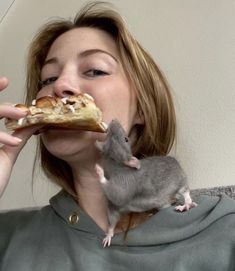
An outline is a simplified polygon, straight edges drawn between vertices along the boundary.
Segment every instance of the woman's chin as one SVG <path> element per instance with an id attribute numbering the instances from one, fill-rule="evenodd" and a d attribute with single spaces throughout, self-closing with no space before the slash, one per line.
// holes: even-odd
<path id="1" fill-rule="evenodd" d="M 90 132 L 82 131 L 68 130 L 64 129 L 56 128 L 55 129 L 51 129 L 41 134 L 41 138 L 45 146 L 50 153 L 57 157 L 66 161 L 73 159 L 82 159 L 84 155 L 88 154 L 92 151 L 95 152 L 95 148 L 94 143 L 96 139 Z"/>

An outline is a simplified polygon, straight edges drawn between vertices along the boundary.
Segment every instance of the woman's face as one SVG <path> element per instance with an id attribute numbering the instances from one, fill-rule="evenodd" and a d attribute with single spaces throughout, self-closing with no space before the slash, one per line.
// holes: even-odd
<path id="1" fill-rule="evenodd" d="M 94 28 L 82 27 L 68 31 L 57 38 L 52 45 L 47 56 L 41 72 L 41 79 L 44 85 L 36 97 L 41 97 L 47 95 L 62 97 L 83 93 L 87 93 L 93 97 L 97 105 L 103 113 L 103 119 L 107 124 L 114 118 L 119 120 L 129 134 L 133 125 L 138 122 L 136 104 L 136 98 L 135 93 L 128 80 L 125 74 L 115 42 L 106 32 Z M 56 128 L 51 128 L 43 133 L 41 137 L 48 151 L 59 158 L 71 162 L 88 157 L 95 152 L 94 141 L 102 138 L 103 134 L 85 131 L 69 130 Z"/>

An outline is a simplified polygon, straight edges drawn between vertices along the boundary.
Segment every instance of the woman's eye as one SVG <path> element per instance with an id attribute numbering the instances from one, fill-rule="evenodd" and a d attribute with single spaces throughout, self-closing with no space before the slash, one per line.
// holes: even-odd
<path id="1" fill-rule="evenodd" d="M 91 77 L 96 77 L 108 75 L 108 73 L 104 71 L 97 69 L 91 69 L 86 72 L 85 73 L 86 76 Z"/>
<path id="2" fill-rule="evenodd" d="M 50 77 L 46 79 L 41 81 L 41 86 L 44 87 L 51 84 L 56 81 L 58 77 Z"/>

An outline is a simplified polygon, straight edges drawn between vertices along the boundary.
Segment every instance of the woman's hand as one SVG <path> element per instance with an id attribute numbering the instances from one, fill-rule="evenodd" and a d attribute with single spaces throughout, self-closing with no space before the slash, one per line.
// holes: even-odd
<path id="1" fill-rule="evenodd" d="M 25 144 L 30 137 L 38 128 L 34 127 L 35 128 L 30 128 L 19 130 L 15 132 L 11 135 L 3 131 L 0 131 L 0 196 L 2 195 L 8 183 L 12 170 L 14 164 L 16 160 L 18 155 Z M 10 118 L 19 119 L 25 116 L 26 113 L 14 107 L 13 104 L 0 104 L 0 119 L 6 118 Z M 0 77 L 0 91 L 4 90 L 8 84 L 8 79 L 4 77 Z"/>

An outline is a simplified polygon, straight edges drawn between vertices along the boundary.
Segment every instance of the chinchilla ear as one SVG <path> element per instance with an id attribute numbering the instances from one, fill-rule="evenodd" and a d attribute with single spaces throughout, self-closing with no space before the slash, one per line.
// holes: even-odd
<path id="1" fill-rule="evenodd" d="M 98 150 L 103 151 L 103 148 L 105 143 L 101 141 L 96 140 L 95 142 L 95 146 L 96 146 Z"/>
<path id="2" fill-rule="evenodd" d="M 141 166 L 140 161 L 140 160 L 133 156 L 128 160 L 123 162 L 125 163 L 124 164 L 128 166 L 133 168 L 140 169 Z"/>

